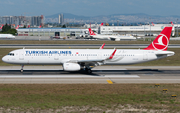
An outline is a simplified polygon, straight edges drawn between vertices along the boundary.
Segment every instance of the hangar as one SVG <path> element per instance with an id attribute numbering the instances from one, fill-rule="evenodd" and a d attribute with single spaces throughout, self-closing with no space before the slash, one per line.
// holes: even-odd
<path id="1" fill-rule="evenodd" d="M 77 36 L 83 33 L 87 34 L 88 32 L 88 30 L 86 29 L 68 28 L 19 28 L 21 29 L 17 29 L 18 35 L 19 36 Z"/>

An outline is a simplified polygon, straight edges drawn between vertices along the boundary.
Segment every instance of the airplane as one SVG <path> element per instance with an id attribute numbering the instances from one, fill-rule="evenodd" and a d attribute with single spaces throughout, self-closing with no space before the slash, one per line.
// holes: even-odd
<path id="1" fill-rule="evenodd" d="M 1 24 L 3 25 L 0 27 L 0 29 L 3 29 L 1 28 L 5 25 Z"/>
<path id="2" fill-rule="evenodd" d="M 110 39 L 113 41 L 128 40 L 135 40 L 137 38 L 133 36 L 120 35 L 116 35 L 118 36 L 110 36 Z"/>
<path id="3" fill-rule="evenodd" d="M 91 29 L 90 27 L 89 29 L 90 36 L 91 38 L 100 39 L 111 40 L 116 41 L 120 41 L 121 39 L 126 40 L 134 40 L 137 39 L 133 36 L 129 36 L 123 35 L 125 36 L 121 35 L 109 35 L 95 34 Z"/>
<path id="4" fill-rule="evenodd" d="M 149 46 L 144 49 L 103 49 L 104 45 L 98 49 L 26 49 L 24 48 L 11 51 L 10 53 L 2 58 L 2 61 L 6 63 L 14 64 L 18 64 L 22 65 L 21 72 L 23 72 L 23 69 L 24 65 L 50 65 L 48 64 L 55 65 L 62 65 L 64 71 L 75 71 L 84 70 L 88 73 L 92 73 L 92 68 L 96 66 L 105 65 L 121 65 L 134 64 L 146 62 L 172 56 L 175 54 L 173 51 L 167 51 L 168 46 L 171 33 L 172 29 L 172 27 L 165 27 L 162 31 Z"/>
<path id="5" fill-rule="evenodd" d="M 16 29 L 15 27 L 16 30 L 19 29 L 19 25 L 17 25 Z"/>
<path id="6" fill-rule="evenodd" d="M 11 34 L 0 34 L 0 39 L 16 39 L 14 38 L 16 37 Z"/>
<path id="7" fill-rule="evenodd" d="M 93 29 L 89 28 L 90 37 L 92 38 L 99 39 L 103 39 L 110 40 L 110 36 L 108 35 L 95 34 L 92 30 Z"/>

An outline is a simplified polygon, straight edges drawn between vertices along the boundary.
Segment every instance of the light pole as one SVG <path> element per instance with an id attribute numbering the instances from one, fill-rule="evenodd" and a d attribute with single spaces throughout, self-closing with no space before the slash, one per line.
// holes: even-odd
<path id="1" fill-rule="evenodd" d="M 145 17 L 144 19 L 144 37 L 145 35 Z"/>
<path id="2" fill-rule="evenodd" d="M 144 19 L 144 42 L 145 40 L 145 17 Z"/>
<path id="3" fill-rule="evenodd" d="M 150 40 L 151 38 L 151 17 L 150 19 Z"/>
<path id="4" fill-rule="evenodd" d="M 177 38 L 179 36 L 178 31 L 178 18 L 177 21 Z"/>

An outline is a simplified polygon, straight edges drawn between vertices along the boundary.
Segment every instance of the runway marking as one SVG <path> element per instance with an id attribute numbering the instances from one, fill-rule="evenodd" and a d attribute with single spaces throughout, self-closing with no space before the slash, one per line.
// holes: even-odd
<path id="1" fill-rule="evenodd" d="M 112 84 L 114 83 L 110 80 L 108 80 L 106 81 L 110 84 Z"/>
<path id="2" fill-rule="evenodd" d="M 102 75 L 98 76 L 88 75 L 56 75 L 58 76 L 50 75 L 43 76 L 37 75 L 30 76 L 28 75 L 1 75 L 0 78 L 139 78 L 139 76 L 137 75 Z"/>

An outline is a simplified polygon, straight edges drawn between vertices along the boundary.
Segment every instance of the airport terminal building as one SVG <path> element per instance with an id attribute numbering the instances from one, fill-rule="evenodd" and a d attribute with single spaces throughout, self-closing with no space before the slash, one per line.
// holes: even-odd
<path id="1" fill-rule="evenodd" d="M 154 25 L 149 26 L 151 25 L 134 26 L 100 26 L 98 29 L 98 34 L 114 34 L 127 35 L 142 36 L 156 36 L 162 31 L 164 27 L 169 26 L 173 26 L 170 24 L 156 24 L 153 26 Z M 176 35 L 175 34 L 175 30 L 174 25 L 172 31 L 172 36 Z"/>
<path id="2" fill-rule="evenodd" d="M 96 30 L 98 34 L 108 35 L 109 34 L 116 34 L 125 35 L 142 36 L 156 36 L 162 31 L 164 27 L 168 26 L 172 26 L 171 24 L 154 24 L 156 25 L 151 25 L 133 26 L 99 26 L 98 29 L 93 29 Z M 17 30 L 18 32 L 18 36 L 80 36 L 80 34 L 89 34 L 89 33 L 88 29 L 70 28 L 21 28 Z M 173 25 L 172 33 L 171 35 L 174 36 L 175 34 L 175 28 Z"/>

